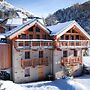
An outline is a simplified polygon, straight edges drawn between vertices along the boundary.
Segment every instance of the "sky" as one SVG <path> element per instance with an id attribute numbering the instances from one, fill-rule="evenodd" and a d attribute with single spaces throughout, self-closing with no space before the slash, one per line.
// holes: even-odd
<path id="1" fill-rule="evenodd" d="M 69 7 L 75 4 L 76 3 L 83 3 L 89 0 L 5 0 L 8 2 L 15 6 L 15 7 L 22 8 L 29 11 L 35 15 L 37 16 L 44 17 L 49 16 L 47 15 L 52 14 L 59 9 L 61 9 Z"/>

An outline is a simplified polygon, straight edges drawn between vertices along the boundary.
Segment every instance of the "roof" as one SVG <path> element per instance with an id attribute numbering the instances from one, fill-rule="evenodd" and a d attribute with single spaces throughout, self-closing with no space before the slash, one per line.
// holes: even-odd
<path id="1" fill-rule="evenodd" d="M 26 23 L 16 27 L 16 28 L 13 29 L 5 33 L 6 38 L 7 37 L 13 34 L 21 29 L 27 25 L 33 22 L 34 21 L 36 20 L 34 19 L 31 20 Z"/>
<path id="2" fill-rule="evenodd" d="M 29 21 L 23 24 L 18 26 L 10 31 L 6 32 L 5 35 L 7 37 L 8 37 L 16 33 L 17 32 L 21 31 L 22 29 L 26 27 L 29 28 L 35 24 L 37 21 L 37 25 L 38 23 L 41 27 L 45 28 L 43 29 L 46 30 L 49 34 L 50 32 L 42 23 L 41 25 L 41 21 L 40 23 L 37 19 L 33 18 L 35 19 L 32 19 Z"/>
<path id="3" fill-rule="evenodd" d="M 4 19 L 0 19 L 0 22 L 4 21 Z"/>
<path id="4" fill-rule="evenodd" d="M 51 34 L 56 35 L 57 35 L 58 31 L 60 33 L 65 30 L 68 26 L 72 24 L 74 21 L 67 21 L 69 22 L 59 23 L 55 25 L 49 26 L 47 28 L 52 31 Z"/>
<path id="5" fill-rule="evenodd" d="M 0 34 L 0 39 L 3 38 L 5 38 L 5 35 L 4 34 Z"/>
<path id="6" fill-rule="evenodd" d="M 78 24 L 74 19 L 73 21 L 69 21 L 64 23 L 59 23 L 56 25 L 46 27 L 51 31 L 51 35 L 57 35 L 58 37 L 62 35 L 73 27 L 74 25 L 78 28 L 79 28 L 80 31 L 86 36 L 90 39 L 90 35 Z"/>
<path id="7" fill-rule="evenodd" d="M 17 26 L 23 24 L 23 20 L 19 18 L 15 18 L 11 19 L 8 19 L 6 25 L 6 26 L 10 25 L 11 26 Z"/>

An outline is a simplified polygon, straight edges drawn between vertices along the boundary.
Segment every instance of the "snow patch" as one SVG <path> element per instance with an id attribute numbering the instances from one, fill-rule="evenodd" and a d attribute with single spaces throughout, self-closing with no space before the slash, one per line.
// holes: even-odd
<path id="1" fill-rule="evenodd" d="M 69 78 L 65 79 L 60 79 L 53 81 L 48 81 L 36 82 L 32 83 L 20 84 L 16 84 L 11 81 L 2 81 L 1 79 L 0 84 L 0 90 L 2 89 L 9 90 L 89 90 L 90 86 L 90 82 L 89 84 L 90 80 L 90 75 L 84 75 L 84 76 L 72 79 Z"/>

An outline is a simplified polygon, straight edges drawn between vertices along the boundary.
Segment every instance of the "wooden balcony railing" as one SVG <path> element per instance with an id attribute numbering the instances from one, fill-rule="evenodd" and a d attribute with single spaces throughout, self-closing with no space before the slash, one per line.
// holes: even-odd
<path id="1" fill-rule="evenodd" d="M 90 40 L 60 40 L 57 44 L 58 47 L 63 48 L 83 48 L 90 47 Z"/>
<path id="2" fill-rule="evenodd" d="M 14 45 L 17 49 L 28 49 L 31 48 L 31 49 L 35 48 L 33 49 L 38 48 L 54 48 L 52 47 L 57 48 L 89 48 L 90 46 L 90 40 L 65 40 L 55 41 L 49 40 L 35 39 L 17 39 Z"/>
<path id="3" fill-rule="evenodd" d="M 29 67 L 35 67 L 39 65 L 44 65 L 48 66 L 48 58 L 34 58 L 36 59 L 25 60 L 21 60 L 21 66 L 22 68 Z"/>
<path id="4" fill-rule="evenodd" d="M 31 39 L 33 40 L 27 39 L 19 39 L 17 40 L 16 40 L 15 44 L 14 44 L 16 48 L 20 49 L 24 48 L 24 49 L 28 48 L 26 49 L 31 48 L 37 48 L 41 47 L 46 48 L 52 48 L 53 44 L 52 46 L 52 40 L 48 40 L 36 39 Z"/>
<path id="5" fill-rule="evenodd" d="M 68 65 L 73 65 L 82 64 L 82 57 L 63 57 L 61 61 L 60 61 L 62 65 L 65 65 L 63 66 Z"/>

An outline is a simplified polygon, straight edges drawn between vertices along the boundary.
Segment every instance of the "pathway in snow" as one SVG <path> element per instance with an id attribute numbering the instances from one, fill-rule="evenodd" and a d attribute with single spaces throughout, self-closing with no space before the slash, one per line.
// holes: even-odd
<path id="1" fill-rule="evenodd" d="M 87 88 L 87 90 L 90 90 L 90 75 L 85 75 L 81 77 L 79 77 L 74 79 L 75 81 L 81 84 Z"/>

